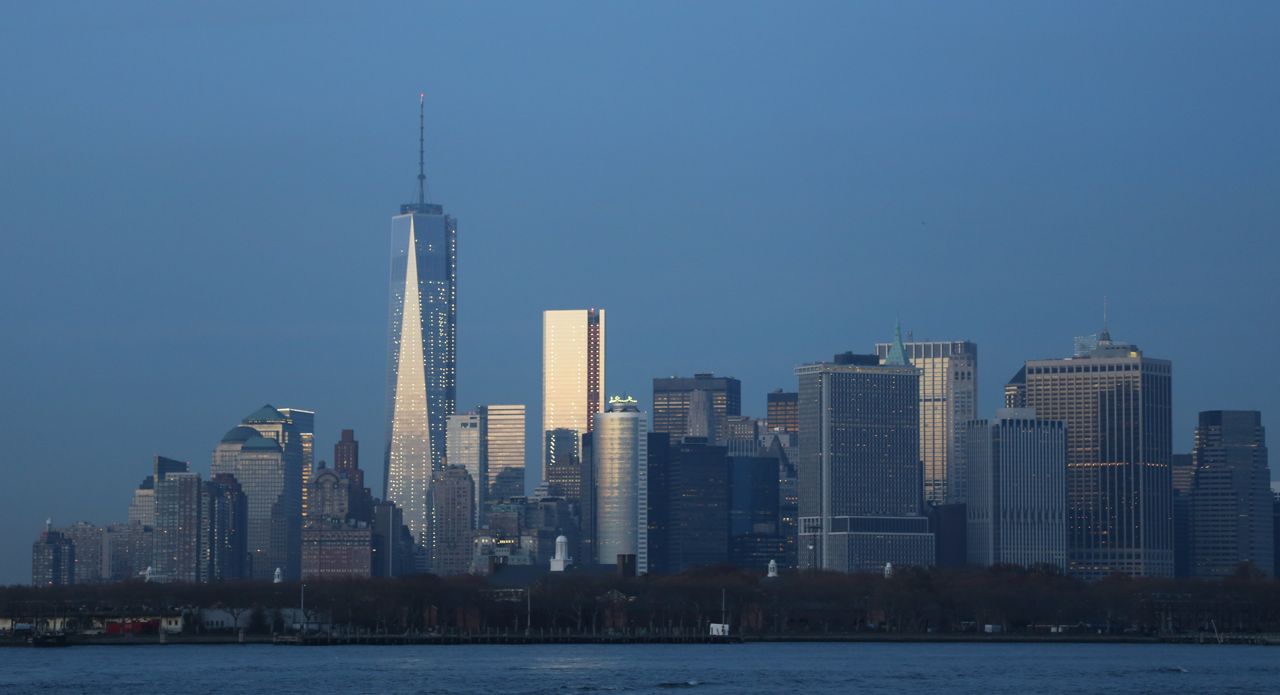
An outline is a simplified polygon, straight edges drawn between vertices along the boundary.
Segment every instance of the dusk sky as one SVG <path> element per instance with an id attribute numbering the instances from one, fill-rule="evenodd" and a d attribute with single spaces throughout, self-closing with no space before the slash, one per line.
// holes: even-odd
<path id="1" fill-rule="evenodd" d="M 262 403 L 317 410 L 317 458 L 329 461 L 340 428 L 355 428 L 371 487 L 381 496 L 390 219 L 416 192 L 418 91 L 426 90 L 429 198 L 458 219 L 459 409 L 486 403 L 528 404 L 530 485 L 537 479 L 542 310 L 599 306 L 607 309 L 607 392 L 635 394 L 647 410 L 653 377 L 707 371 L 741 378 L 745 413 L 763 416 L 766 391 L 795 387 L 794 366 L 890 339 L 896 319 L 918 339 L 971 340 L 979 345 L 980 414 L 991 415 L 1022 360 L 1069 355 L 1073 337 L 1101 329 L 1103 297 L 1109 297 L 1112 336 L 1174 363 L 1174 450 L 1189 451 L 1198 410 L 1261 409 L 1274 442 L 1279 437 L 1280 171 L 1280 2 L 1017 3 L 1011 2 L 323 4 L 7 3 L 0 12 L 0 367 L 0 584 L 30 581 L 30 548 L 45 521 L 123 522 L 132 490 L 148 473 L 154 453 L 188 460 L 204 475 L 219 437 Z"/>

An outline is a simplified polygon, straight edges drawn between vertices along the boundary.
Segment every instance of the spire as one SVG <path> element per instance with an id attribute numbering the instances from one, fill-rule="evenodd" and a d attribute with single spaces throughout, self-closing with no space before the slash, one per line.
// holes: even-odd
<path id="1" fill-rule="evenodd" d="M 907 357 L 907 352 L 902 337 L 900 321 L 895 322 L 895 335 L 893 343 L 890 346 L 883 363 L 887 365 L 912 366 Z"/>
<path id="2" fill-rule="evenodd" d="M 1109 331 L 1109 302 L 1108 297 L 1104 296 L 1103 299 L 1103 324 L 1102 331 L 1098 337 L 1099 342 L 1111 342 L 1111 337 Z"/>
<path id="3" fill-rule="evenodd" d="M 426 185 L 424 147 L 425 140 L 424 119 L 425 92 L 420 92 L 420 112 L 419 116 L 420 134 L 419 163 L 418 183 L 419 187 L 417 205 L 425 205 L 426 201 L 425 193 Z"/>

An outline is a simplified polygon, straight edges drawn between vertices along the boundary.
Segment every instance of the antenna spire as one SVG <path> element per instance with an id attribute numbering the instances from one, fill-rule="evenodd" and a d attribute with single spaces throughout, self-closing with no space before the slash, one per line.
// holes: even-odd
<path id="1" fill-rule="evenodd" d="M 425 138 L 424 123 L 424 116 L 425 92 L 420 92 L 420 110 L 419 119 L 420 133 L 419 166 L 418 181 L 419 185 L 418 200 L 418 205 L 425 205 L 426 201 L 425 194 L 426 185 L 424 147 Z"/>

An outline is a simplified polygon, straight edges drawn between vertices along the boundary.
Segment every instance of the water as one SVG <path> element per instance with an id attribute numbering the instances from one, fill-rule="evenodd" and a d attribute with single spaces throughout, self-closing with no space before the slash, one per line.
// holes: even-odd
<path id="1" fill-rule="evenodd" d="M 0 693 L 105 693 L 226 692 L 249 695 L 301 692 L 558 694 L 593 693 L 797 693 L 939 692 L 956 693 L 1140 693 L 1205 692 L 1268 693 L 1280 692 L 1280 649 L 1250 646 L 1110 644 L 923 644 L 848 643 L 844 644 L 438 646 L 275 647 L 270 645 L 89 647 L 58 649 L 0 649 Z"/>

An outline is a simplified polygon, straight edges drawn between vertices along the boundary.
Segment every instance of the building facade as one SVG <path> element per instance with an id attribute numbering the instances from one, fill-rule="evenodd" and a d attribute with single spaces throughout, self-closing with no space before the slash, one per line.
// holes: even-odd
<path id="1" fill-rule="evenodd" d="M 172 472 L 156 482 L 156 517 L 154 551 L 152 565 L 156 578 L 167 582 L 192 583 L 201 581 L 202 538 L 202 480 L 198 474 L 191 472 Z"/>
<path id="2" fill-rule="evenodd" d="M 595 308 L 583 310 L 561 310 L 545 311 L 543 315 L 543 377 L 542 452 L 546 452 L 546 433 L 556 429 L 573 430 L 579 438 L 593 429 L 595 415 L 603 411 L 605 387 L 605 310 Z M 542 461 L 542 479 L 547 480 L 547 460 Z"/>
<path id="3" fill-rule="evenodd" d="M 727 416 L 741 416 L 741 383 L 733 377 L 717 377 L 710 373 L 698 373 L 691 377 L 653 378 L 653 431 L 668 434 L 674 444 L 686 436 L 705 437 L 711 442 L 722 442 L 725 438 L 725 423 Z"/>
<path id="4" fill-rule="evenodd" d="M 778 389 L 767 394 L 767 414 L 766 419 L 769 430 L 778 430 L 789 433 L 798 433 L 799 429 L 798 416 L 798 393 L 785 391 Z"/>
<path id="5" fill-rule="evenodd" d="M 1025 380 L 1023 401 L 1042 419 L 1064 421 L 1067 429 L 1068 541 L 1069 571 L 1078 576 L 1097 579 L 1116 572 L 1139 576 L 1172 576 L 1174 571 L 1172 493 L 1171 480 L 1171 397 L 1172 367 L 1170 361 L 1146 357 L 1136 346 L 1113 341 L 1106 331 L 1094 339 L 1076 342 L 1080 349 L 1070 358 L 1027 361 L 1021 374 Z"/>
<path id="6" fill-rule="evenodd" d="M 610 399 L 607 412 L 596 414 L 591 435 L 595 564 L 615 565 L 621 555 L 634 556 L 637 571 L 643 573 L 648 571 L 648 488 L 647 419 L 633 398 L 615 396 Z"/>
<path id="7" fill-rule="evenodd" d="M 983 567 L 1005 564 L 1026 566 L 1053 565 L 1065 570 L 1067 566 L 1066 433 L 1064 422 L 1037 419 L 1032 409 L 1002 409 L 993 420 L 973 420 L 962 426 L 963 457 L 968 478 L 965 527 L 968 564 Z"/>
<path id="8" fill-rule="evenodd" d="M 32 586 L 39 587 L 69 585 L 75 583 L 75 546 L 72 540 L 59 531 L 53 530 L 50 523 L 46 521 L 46 527 L 32 547 Z"/>
<path id="9" fill-rule="evenodd" d="M 431 512 L 431 572 L 443 576 L 469 573 L 472 564 L 475 512 L 473 506 L 475 483 L 468 471 L 464 467 L 451 465 L 437 473 L 429 490 L 429 505 Z"/>
<path id="10" fill-rule="evenodd" d="M 830 362 L 798 366 L 800 435 L 796 460 L 799 494 L 799 566 L 847 572 L 881 570 L 885 564 L 928 566 L 934 562 L 934 539 L 922 510 L 922 474 L 919 456 L 919 371 L 912 366 L 881 364 L 878 356 L 843 353 Z"/>
<path id="11" fill-rule="evenodd" d="M 288 409 L 303 418 L 298 422 L 268 403 L 244 418 L 241 424 L 258 432 L 260 437 L 276 442 L 279 448 L 282 482 L 273 517 L 280 526 L 275 532 L 283 534 L 279 542 L 280 553 L 278 566 L 287 580 L 296 580 L 300 575 L 301 562 L 302 492 L 305 483 L 302 474 L 305 459 L 303 443 L 311 433 L 304 430 L 313 419 L 313 414 L 306 416 L 310 411 Z M 251 450 L 248 443 L 256 441 L 251 439 L 242 444 L 238 464 L 247 455 L 260 463 L 264 449 L 260 444 Z M 243 486 L 246 495 L 252 494 L 240 474 L 233 473 Z M 258 465 L 260 474 L 265 469 Z"/>
<path id="12" fill-rule="evenodd" d="M 447 420 L 456 408 L 457 220 L 446 214 L 440 204 L 427 203 L 420 113 L 420 151 L 418 201 L 401 206 L 400 213 L 392 218 L 386 418 L 387 430 L 384 469 L 384 498 L 397 504 L 403 510 L 404 520 L 420 547 L 427 542 L 428 512 L 425 500 L 433 474 L 444 466 Z"/>
<path id="13" fill-rule="evenodd" d="M 1200 412 L 1192 456 L 1194 469 L 1191 499 L 1191 561 L 1193 576 L 1215 578 L 1231 576 L 1241 564 L 1247 562 L 1268 575 L 1274 569 L 1274 536 L 1268 453 L 1260 412 L 1216 410 Z"/>
<path id="14" fill-rule="evenodd" d="M 501 499 L 524 495 L 526 414 L 524 405 L 485 405 L 478 408 L 480 419 L 482 458 L 484 462 L 484 473 L 485 499 Z"/>

